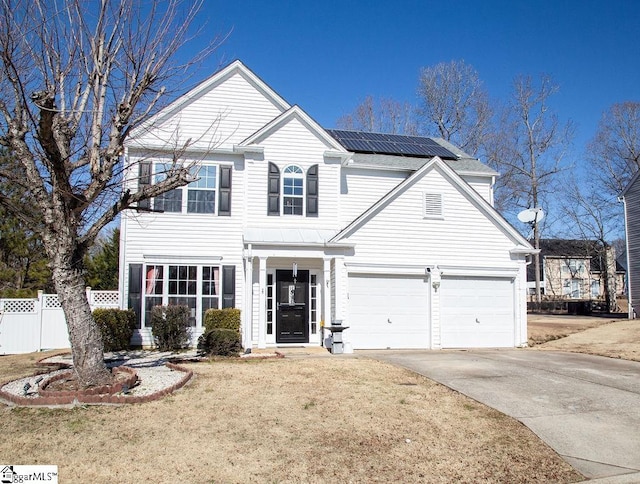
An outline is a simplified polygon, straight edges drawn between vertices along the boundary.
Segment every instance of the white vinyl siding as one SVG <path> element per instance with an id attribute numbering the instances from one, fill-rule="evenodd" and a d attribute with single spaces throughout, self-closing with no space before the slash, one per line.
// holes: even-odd
<path id="1" fill-rule="evenodd" d="M 340 219 L 343 225 L 346 225 L 360 215 L 409 176 L 410 172 L 405 172 L 378 170 L 367 170 L 359 168 L 354 168 L 346 167 L 342 169 L 341 180 L 340 203 Z"/>
<path id="2" fill-rule="evenodd" d="M 275 105 L 241 73 L 234 73 L 218 83 L 215 88 L 194 98 L 191 102 L 186 103 L 179 112 L 157 123 L 153 128 L 153 134 L 142 136 L 134 143 L 143 146 L 145 142 L 157 147 L 159 140 L 166 140 L 167 149 L 183 146 L 187 140 L 191 140 L 191 147 L 208 150 L 221 149 L 230 149 L 248 137 L 281 113 L 283 109 Z"/>
<path id="3" fill-rule="evenodd" d="M 477 192 L 487 201 L 493 205 L 492 190 L 492 178 L 490 177 L 476 176 L 462 175 L 462 178 Z"/>
<path id="4" fill-rule="evenodd" d="M 380 210 L 372 215 L 365 225 L 356 229 L 345 241 L 357 244 L 358 249 L 350 261 L 358 263 L 372 263 L 428 265 L 432 264 L 464 266 L 515 266 L 509 252 L 514 246 L 513 241 L 464 194 L 453 186 L 435 167 L 413 186 L 400 194 Z M 446 201 L 446 218 L 442 220 L 424 219 L 422 212 L 424 192 L 441 193 Z"/>

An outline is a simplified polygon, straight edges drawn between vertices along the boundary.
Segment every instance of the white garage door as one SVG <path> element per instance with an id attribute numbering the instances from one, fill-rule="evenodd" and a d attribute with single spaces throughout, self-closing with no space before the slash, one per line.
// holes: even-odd
<path id="1" fill-rule="evenodd" d="M 513 347 L 515 343 L 514 289 L 512 279 L 503 278 L 443 277 L 441 283 L 441 346 L 445 348 Z"/>
<path id="2" fill-rule="evenodd" d="M 350 341 L 355 349 L 406 348 L 421 348 L 425 349 L 429 347 L 429 321 L 428 282 L 424 277 L 365 275 L 349 275 L 349 329 L 345 332 L 345 341 Z"/>

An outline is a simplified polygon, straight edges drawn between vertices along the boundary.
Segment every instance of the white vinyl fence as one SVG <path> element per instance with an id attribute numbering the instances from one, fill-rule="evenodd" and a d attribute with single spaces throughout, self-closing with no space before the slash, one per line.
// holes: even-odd
<path id="1" fill-rule="evenodd" d="M 70 347 L 65 316 L 58 300 L 57 294 L 44 294 L 40 290 L 36 299 L 0 299 L 0 354 L 9 354 L 26 353 L 48 349 L 66 348 Z M 92 310 L 99 308 L 120 308 L 120 300 L 118 291 L 94 291 L 87 287 L 87 297 Z"/>

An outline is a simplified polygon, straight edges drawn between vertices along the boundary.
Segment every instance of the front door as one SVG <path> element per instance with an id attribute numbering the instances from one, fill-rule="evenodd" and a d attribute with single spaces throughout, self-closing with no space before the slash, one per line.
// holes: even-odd
<path id="1" fill-rule="evenodd" d="M 276 343 L 309 343 L 308 309 L 309 297 L 309 271 L 298 270 L 295 278 L 292 270 L 276 270 Z"/>

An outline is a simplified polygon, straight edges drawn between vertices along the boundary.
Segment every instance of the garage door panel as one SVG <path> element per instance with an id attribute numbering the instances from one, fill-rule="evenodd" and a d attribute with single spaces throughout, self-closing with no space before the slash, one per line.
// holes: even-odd
<path id="1" fill-rule="evenodd" d="M 428 285 L 426 279 L 418 278 L 369 275 L 350 275 L 349 280 L 349 328 L 345 334 L 345 338 L 350 341 L 355 349 L 406 348 L 427 348 L 429 344 L 428 295 Z"/>
<path id="2" fill-rule="evenodd" d="M 441 288 L 441 345 L 445 348 L 483 347 L 513 347 L 515 326 L 513 280 L 505 278 L 482 278 L 457 277 L 442 279 Z"/>

